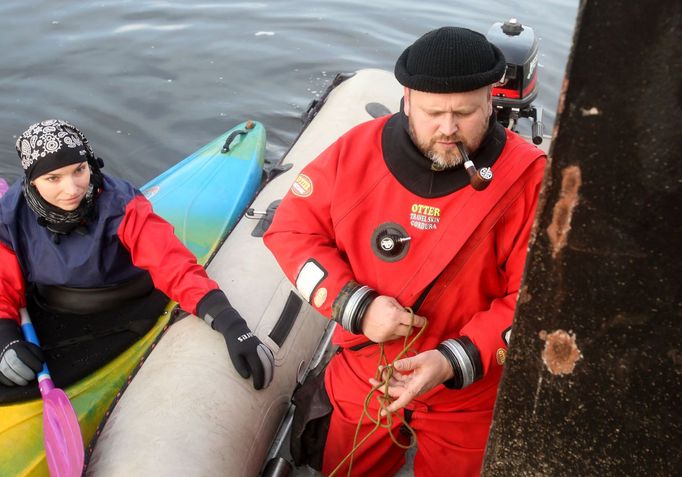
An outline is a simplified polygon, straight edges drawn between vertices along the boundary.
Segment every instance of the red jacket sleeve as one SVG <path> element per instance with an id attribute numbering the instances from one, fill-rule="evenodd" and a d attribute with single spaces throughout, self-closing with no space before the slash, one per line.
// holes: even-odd
<path id="1" fill-rule="evenodd" d="M 331 210 L 339 157 L 339 141 L 324 151 L 320 156 L 306 166 L 296 179 L 278 208 L 273 221 L 264 237 L 265 244 L 272 252 L 286 275 L 306 300 L 325 316 L 332 317 L 332 304 L 344 286 L 355 278 L 349 265 L 336 246 Z"/>
<path id="2" fill-rule="evenodd" d="M 507 282 L 506 295 L 492 301 L 490 308 L 475 314 L 472 318 L 461 330 L 461 334 L 469 337 L 479 350 L 485 375 L 492 365 L 499 365 L 497 353 L 500 348 L 506 349 L 508 345 L 505 336 L 511 327 L 522 277 L 524 271 L 529 240 L 532 228 L 546 160 L 538 158 L 528 170 L 529 178 L 523 192 L 519 198 L 502 217 L 493 230 L 499 245 L 498 256 L 506 256 L 502 270 Z"/>
<path id="3" fill-rule="evenodd" d="M 25 283 L 19 262 L 13 250 L 4 244 L 0 242 L 0 318 L 10 318 L 20 323 L 19 313 L 19 309 L 26 305 L 25 296 Z"/>
<path id="4" fill-rule="evenodd" d="M 143 196 L 137 196 L 127 205 L 124 217 L 118 229 L 118 236 L 122 243 L 129 251 L 134 265 L 149 272 L 156 288 L 162 291 L 172 299 L 178 302 L 183 309 L 195 314 L 197 303 L 210 291 L 218 288 L 217 283 L 209 278 L 203 267 L 198 264 L 194 256 L 175 235 L 172 225 L 153 212 L 151 203 Z"/>

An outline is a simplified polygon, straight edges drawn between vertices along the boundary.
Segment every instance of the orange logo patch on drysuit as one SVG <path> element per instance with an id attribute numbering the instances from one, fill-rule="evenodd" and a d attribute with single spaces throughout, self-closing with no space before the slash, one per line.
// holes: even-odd
<path id="1" fill-rule="evenodd" d="M 436 230 L 440 220 L 441 212 L 440 208 L 421 204 L 414 204 L 411 206 L 410 219 L 410 224 L 411 226 L 420 230 Z"/>
<path id="2" fill-rule="evenodd" d="M 497 363 L 502 366 L 506 361 L 507 351 L 503 348 L 499 348 L 496 353 L 496 355 Z"/>
<path id="3" fill-rule="evenodd" d="M 309 177 L 304 174 L 299 174 L 295 180 L 291 187 L 291 192 L 295 195 L 301 197 L 307 197 L 311 195 L 313 191 L 313 182 Z"/>
<path id="4" fill-rule="evenodd" d="M 326 300 L 328 293 L 326 288 L 322 287 L 314 294 L 313 300 L 313 304 L 318 308 L 322 306 Z"/>

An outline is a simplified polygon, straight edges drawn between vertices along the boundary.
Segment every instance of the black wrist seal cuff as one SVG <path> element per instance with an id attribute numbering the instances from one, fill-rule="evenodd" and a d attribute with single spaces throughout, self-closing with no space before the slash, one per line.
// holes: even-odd
<path id="1" fill-rule="evenodd" d="M 332 319 L 338 323 L 345 329 L 355 334 L 362 334 L 362 320 L 367 309 L 378 293 L 369 287 L 361 285 L 355 282 L 351 281 L 342 289 L 332 306 Z"/>
<path id="2" fill-rule="evenodd" d="M 222 290 L 218 289 L 215 289 L 208 292 L 199 302 L 196 308 L 197 312 L 197 316 L 205 320 L 210 325 L 212 325 L 215 318 L 220 312 L 228 308 L 232 308 L 226 296 Z"/>
<path id="3" fill-rule="evenodd" d="M 466 335 L 456 339 L 449 339 L 444 341 L 438 345 L 437 350 L 444 355 L 451 365 L 454 371 L 454 377 L 442 383 L 449 389 L 461 389 L 470 385 L 483 377 L 483 368 L 479 350 Z"/>

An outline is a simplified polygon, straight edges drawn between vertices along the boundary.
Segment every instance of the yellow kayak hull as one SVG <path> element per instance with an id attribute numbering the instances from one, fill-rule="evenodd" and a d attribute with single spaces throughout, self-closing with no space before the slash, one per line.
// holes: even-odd
<path id="1" fill-rule="evenodd" d="M 65 390 L 73 405 L 79 421 L 84 442 L 91 442 L 100 423 L 105 417 L 110 407 L 133 372 L 149 352 L 168 324 L 175 303 L 170 303 L 155 325 L 148 333 L 115 359 L 94 373 L 79 381 Z M 48 477 L 49 475 L 43 444 L 43 404 L 41 399 L 0 406 L 0 442 L 5 443 L 1 452 L 0 467 L 0 476 Z"/>

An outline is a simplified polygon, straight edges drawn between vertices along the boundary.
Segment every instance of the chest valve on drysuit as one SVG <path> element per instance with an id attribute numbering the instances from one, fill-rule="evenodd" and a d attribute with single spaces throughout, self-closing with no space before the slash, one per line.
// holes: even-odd
<path id="1" fill-rule="evenodd" d="M 403 227 L 395 223 L 384 223 L 376 228 L 372 236 L 372 249 L 377 257 L 385 261 L 392 262 L 400 260 L 407 254 L 411 238 L 407 233 Z"/>

